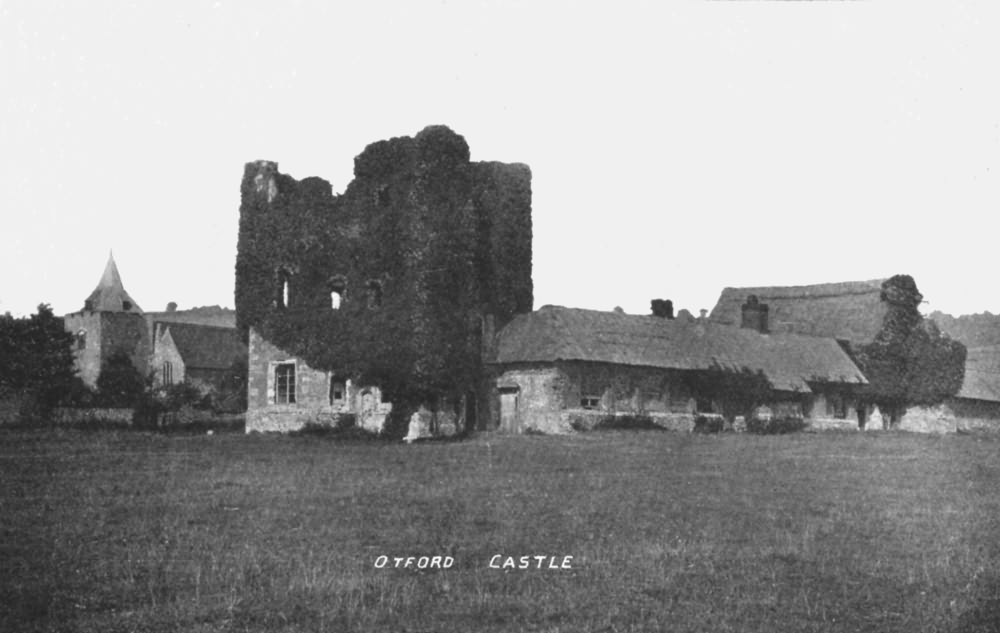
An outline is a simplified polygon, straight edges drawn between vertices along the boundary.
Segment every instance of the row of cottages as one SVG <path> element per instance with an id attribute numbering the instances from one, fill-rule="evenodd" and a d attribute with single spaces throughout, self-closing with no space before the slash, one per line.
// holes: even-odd
<path id="1" fill-rule="evenodd" d="M 500 429 L 509 432 L 567 432 L 573 429 L 589 428 L 611 416 L 642 415 L 669 429 L 691 430 L 698 416 L 764 415 L 806 418 L 813 426 L 858 426 L 858 391 L 868 382 L 835 338 L 761 332 L 762 312 L 767 309 L 752 298 L 742 306 L 744 328 L 714 323 L 707 319 L 673 318 L 671 314 L 646 316 L 549 306 L 517 317 L 498 334 L 493 361 L 499 405 Z M 764 377 L 772 399 L 756 411 L 741 411 L 733 400 L 705 378 L 728 371 Z"/>
<path id="2" fill-rule="evenodd" d="M 881 328 L 888 306 L 882 299 L 883 279 L 782 287 L 725 287 L 709 316 L 710 322 L 732 326 L 741 324 L 743 301 L 751 294 L 767 307 L 768 328 L 774 333 L 790 333 L 835 338 L 852 347 L 871 343 Z M 964 430 L 1000 428 L 1000 346 L 968 349 L 963 385 L 955 396 L 934 407 L 911 407 L 898 422 L 898 427 L 905 430 L 945 432 Z M 865 411 L 861 410 L 860 426 L 865 427 Z"/>
<path id="3" fill-rule="evenodd" d="M 241 389 L 247 352 L 235 324 L 235 312 L 220 308 L 204 308 L 178 311 L 173 303 L 164 312 L 144 312 L 125 289 L 114 257 L 110 255 L 105 269 L 95 289 L 85 300 L 82 310 L 63 316 L 65 329 L 74 335 L 74 361 L 79 376 L 88 387 L 95 387 L 103 366 L 115 355 L 125 354 L 143 375 L 152 375 L 155 385 L 166 386 L 184 381 L 238 394 Z"/>

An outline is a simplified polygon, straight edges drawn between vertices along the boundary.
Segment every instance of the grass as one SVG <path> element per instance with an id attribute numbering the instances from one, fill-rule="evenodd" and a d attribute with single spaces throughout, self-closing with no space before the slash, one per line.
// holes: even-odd
<path id="1" fill-rule="evenodd" d="M 608 431 L 567 437 L 482 436 L 463 442 L 403 445 L 314 437 L 210 436 L 58 431 L 0 431 L 0 631 L 137 631 L 994 631 L 1000 616 L 1000 437 L 841 433 L 757 436 Z M 572 570 L 498 570 L 487 567 L 494 554 L 573 556 Z M 377 556 L 454 556 L 449 570 L 375 569 Z"/>

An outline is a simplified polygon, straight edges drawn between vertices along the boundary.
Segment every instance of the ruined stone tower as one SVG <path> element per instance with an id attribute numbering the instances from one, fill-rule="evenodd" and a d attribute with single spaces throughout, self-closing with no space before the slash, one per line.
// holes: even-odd
<path id="1" fill-rule="evenodd" d="M 341 195 L 333 194 L 329 183 L 316 177 L 297 180 L 279 172 L 276 162 L 260 161 L 247 164 L 244 172 L 236 278 L 237 321 L 250 340 L 250 369 L 248 430 L 295 428 L 331 409 L 346 384 L 374 387 L 397 407 L 438 406 L 445 401 L 466 403 L 459 416 L 472 420 L 481 401 L 483 331 L 500 327 L 518 313 L 532 310 L 530 172 L 526 165 L 472 162 L 465 139 L 444 126 L 431 126 L 416 135 L 371 143 L 355 160 L 355 178 Z M 352 407 L 349 393 L 339 410 Z"/>

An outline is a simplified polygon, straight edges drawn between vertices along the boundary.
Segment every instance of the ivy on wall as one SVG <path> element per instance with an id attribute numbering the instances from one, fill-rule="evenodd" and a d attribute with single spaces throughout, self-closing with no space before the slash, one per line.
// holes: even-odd
<path id="1" fill-rule="evenodd" d="M 481 384 L 481 322 L 484 315 L 494 315 L 498 329 L 517 313 L 532 310 L 530 171 L 525 165 L 469 162 L 469 147 L 461 136 L 442 126 L 430 126 L 416 135 L 372 143 L 355 160 L 355 177 L 342 194 L 332 195 L 329 183 L 315 177 L 298 181 L 279 173 L 273 163 L 248 163 L 243 180 L 236 276 L 237 321 L 245 333 L 252 326 L 267 340 L 315 368 L 381 387 L 385 397 L 403 408 L 475 391 Z M 334 291 L 339 294 L 339 306 L 334 310 Z M 288 303 L 282 301 L 286 282 Z"/>
<path id="2" fill-rule="evenodd" d="M 934 322 L 923 318 L 918 309 L 923 298 L 911 276 L 897 275 L 883 282 L 881 299 L 889 305 L 881 329 L 871 343 L 860 347 L 856 354 L 859 365 L 869 381 L 868 398 L 896 421 L 908 405 L 927 405 L 936 404 L 957 393 L 963 384 L 966 346 L 941 334 Z"/>

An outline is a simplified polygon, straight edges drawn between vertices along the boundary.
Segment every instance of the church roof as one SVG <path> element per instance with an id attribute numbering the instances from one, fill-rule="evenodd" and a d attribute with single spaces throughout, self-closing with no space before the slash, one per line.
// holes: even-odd
<path id="1" fill-rule="evenodd" d="M 545 306 L 537 311 L 516 316 L 498 335 L 496 363 L 583 361 L 684 370 L 706 370 L 716 368 L 762 372 L 776 390 L 810 392 L 809 382 L 866 384 L 867 380 L 835 339 L 787 334 L 762 334 L 754 330 L 713 323 L 551 306 Z"/>
<path id="2" fill-rule="evenodd" d="M 85 301 L 84 310 L 106 312 L 132 312 L 141 314 L 142 310 L 124 289 L 120 275 L 112 254 L 110 255 L 102 277 L 97 286 Z"/>
<path id="3" fill-rule="evenodd" d="M 241 359 L 245 360 L 247 355 L 247 347 L 242 341 L 239 331 L 235 328 L 231 328 L 192 324 L 156 322 L 163 328 L 161 338 L 169 336 L 187 368 L 214 369 L 229 369 L 235 361 Z"/>
<path id="4" fill-rule="evenodd" d="M 715 323 L 740 326 L 742 306 L 750 295 L 754 295 L 769 308 L 769 329 L 774 332 L 788 332 L 805 335 L 837 338 L 857 343 L 870 343 L 881 328 L 886 307 L 881 300 L 881 286 L 883 279 L 798 286 L 772 287 L 726 287 L 708 318 Z"/>

